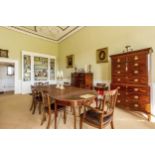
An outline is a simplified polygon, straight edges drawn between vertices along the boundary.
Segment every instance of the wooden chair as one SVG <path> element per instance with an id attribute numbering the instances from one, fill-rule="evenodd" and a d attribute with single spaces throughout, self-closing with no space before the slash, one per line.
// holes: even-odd
<path id="1" fill-rule="evenodd" d="M 84 113 L 80 115 L 80 128 L 84 127 L 83 126 L 83 122 L 84 122 L 94 127 L 99 128 L 101 129 L 110 124 L 112 129 L 114 128 L 113 120 L 113 116 L 116 102 L 117 99 L 118 89 L 113 90 L 107 91 L 104 92 L 103 101 L 99 106 L 98 108 L 95 108 L 89 105 L 91 104 L 87 103 L 84 106 Z"/>
<path id="2" fill-rule="evenodd" d="M 32 114 L 34 114 L 37 106 L 38 104 L 39 114 L 41 114 L 41 110 L 42 102 L 41 92 L 34 87 L 35 86 L 31 86 L 32 94 L 32 103 L 30 108 L 30 112 L 32 109 Z"/>
<path id="3" fill-rule="evenodd" d="M 43 106 L 43 117 L 41 123 L 42 126 L 45 120 L 46 122 L 46 116 L 48 116 L 48 120 L 47 127 L 45 128 L 49 129 L 50 127 L 51 120 L 51 116 L 52 112 L 54 115 L 55 109 L 55 103 L 53 103 L 58 101 L 52 101 L 47 91 L 43 91 L 41 92 L 42 96 L 44 108 Z M 57 111 L 58 112 L 63 110 L 64 112 L 64 123 L 66 123 L 66 107 L 63 105 L 57 105 L 56 110 L 56 118 L 58 115 Z"/>

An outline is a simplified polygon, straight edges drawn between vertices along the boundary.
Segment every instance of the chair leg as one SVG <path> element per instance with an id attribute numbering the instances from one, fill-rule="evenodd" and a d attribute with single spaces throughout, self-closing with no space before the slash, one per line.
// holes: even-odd
<path id="1" fill-rule="evenodd" d="M 81 114 L 82 106 L 79 106 L 79 116 Z"/>
<path id="2" fill-rule="evenodd" d="M 46 122 L 46 112 L 43 112 L 43 116 L 42 119 L 41 124 L 42 126 L 45 120 Z"/>
<path id="3" fill-rule="evenodd" d="M 66 124 L 66 106 L 64 109 L 64 124 Z"/>
<path id="4" fill-rule="evenodd" d="M 33 111 L 32 114 L 35 114 L 36 104 L 34 101 Z"/>
<path id="5" fill-rule="evenodd" d="M 114 124 L 112 120 L 111 123 L 111 128 L 114 129 Z"/>
<path id="6" fill-rule="evenodd" d="M 34 105 L 34 101 L 33 100 L 30 108 L 30 112 L 32 110 Z"/>
<path id="7" fill-rule="evenodd" d="M 39 114 L 41 114 L 41 108 L 42 102 L 39 102 L 39 108 L 38 106 L 39 110 Z"/>
<path id="8" fill-rule="evenodd" d="M 47 114 L 49 115 L 48 118 L 49 116 L 48 121 L 48 123 L 46 128 L 49 129 L 50 128 L 51 118 L 51 113 Z"/>
<path id="9" fill-rule="evenodd" d="M 74 123 L 74 129 L 76 129 L 76 118 L 77 114 L 76 116 L 76 111 L 75 107 L 73 107 L 73 111 Z"/>
<path id="10" fill-rule="evenodd" d="M 84 128 L 83 127 L 83 117 L 80 117 L 80 129 Z"/>

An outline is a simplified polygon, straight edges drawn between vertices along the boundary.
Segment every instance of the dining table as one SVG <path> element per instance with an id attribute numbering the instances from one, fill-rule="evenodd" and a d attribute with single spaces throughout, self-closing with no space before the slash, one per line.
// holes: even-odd
<path id="1" fill-rule="evenodd" d="M 63 104 L 67 106 L 71 106 L 72 110 L 73 108 L 74 123 L 74 127 L 76 130 L 77 126 L 77 118 L 79 115 L 79 108 L 77 107 L 81 107 L 87 102 L 85 101 L 92 100 L 96 100 L 97 94 L 96 90 L 90 89 L 80 88 L 72 86 L 64 86 L 64 88 L 62 89 L 56 87 L 56 85 L 48 85 L 44 86 L 35 86 L 37 87 L 42 90 L 43 90 L 47 91 L 52 100 L 56 101 L 57 100 L 58 100 Z M 57 116 L 56 118 L 57 112 L 57 106 L 55 101 L 55 128 L 57 128 Z"/>

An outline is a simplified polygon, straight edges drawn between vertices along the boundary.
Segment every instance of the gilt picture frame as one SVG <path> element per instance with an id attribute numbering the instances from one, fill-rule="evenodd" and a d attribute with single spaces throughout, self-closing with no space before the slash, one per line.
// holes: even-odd
<path id="1" fill-rule="evenodd" d="M 73 68 L 74 66 L 74 55 L 69 55 L 67 56 L 66 57 L 66 67 L 69 68 Z"/>
<path id="2" fill-rule="evenodd" d="M 0 57 L 8 58 L 8 50 L 0 49 Z"/>
<path id="3" fill-rule="evenodd" d="M 108 61 L 108 47 L 104 47 L 106 48 L 97 49 L 96 54 L 96 62 L 99 63 L 107 63 Z"/>

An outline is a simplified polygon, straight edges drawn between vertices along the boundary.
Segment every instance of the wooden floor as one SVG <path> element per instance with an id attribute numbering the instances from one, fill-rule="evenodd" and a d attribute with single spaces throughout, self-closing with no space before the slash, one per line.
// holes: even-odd
<path id="1" fill-rule="evenodd" d="M 29 110 L 31 103 L 32 99 L 32 95 L 2 95 L 1 93 L 0 98 L 0 128 L 7 129 L 44 129 L 46 126 L 46 122 L 42 126 L 40 125 L 42 116 L 38 114 L 38 109 L 35 114 L 33 116 Z M 155 123 L 148 122 L 146 118 L 139 114 L 134 112 L 130 112 L 122 110 L 123 109 L 116 108 L 114 116 L 115 129 L 151 129 L 155 128 Z M 68 110 L 67 119 L 67 124 L 63 124 L 63 114 L 60 113 L 59 117 L 58 118 L 58 128 L 61 129 L 72 129 L 73 127 L 73 117 L 72 113 Z M 54 117 L 52 114 L 51 129 L 54 127 Z M 85 124 L 84 124 L 83 128 L 87 129 L 91 129 L 93 128 L 89 126 Z M 79 128 L 79 120 L 78 118 L 77 125 Z M 106 127 L 110 129 L 110 126 Z"/>

